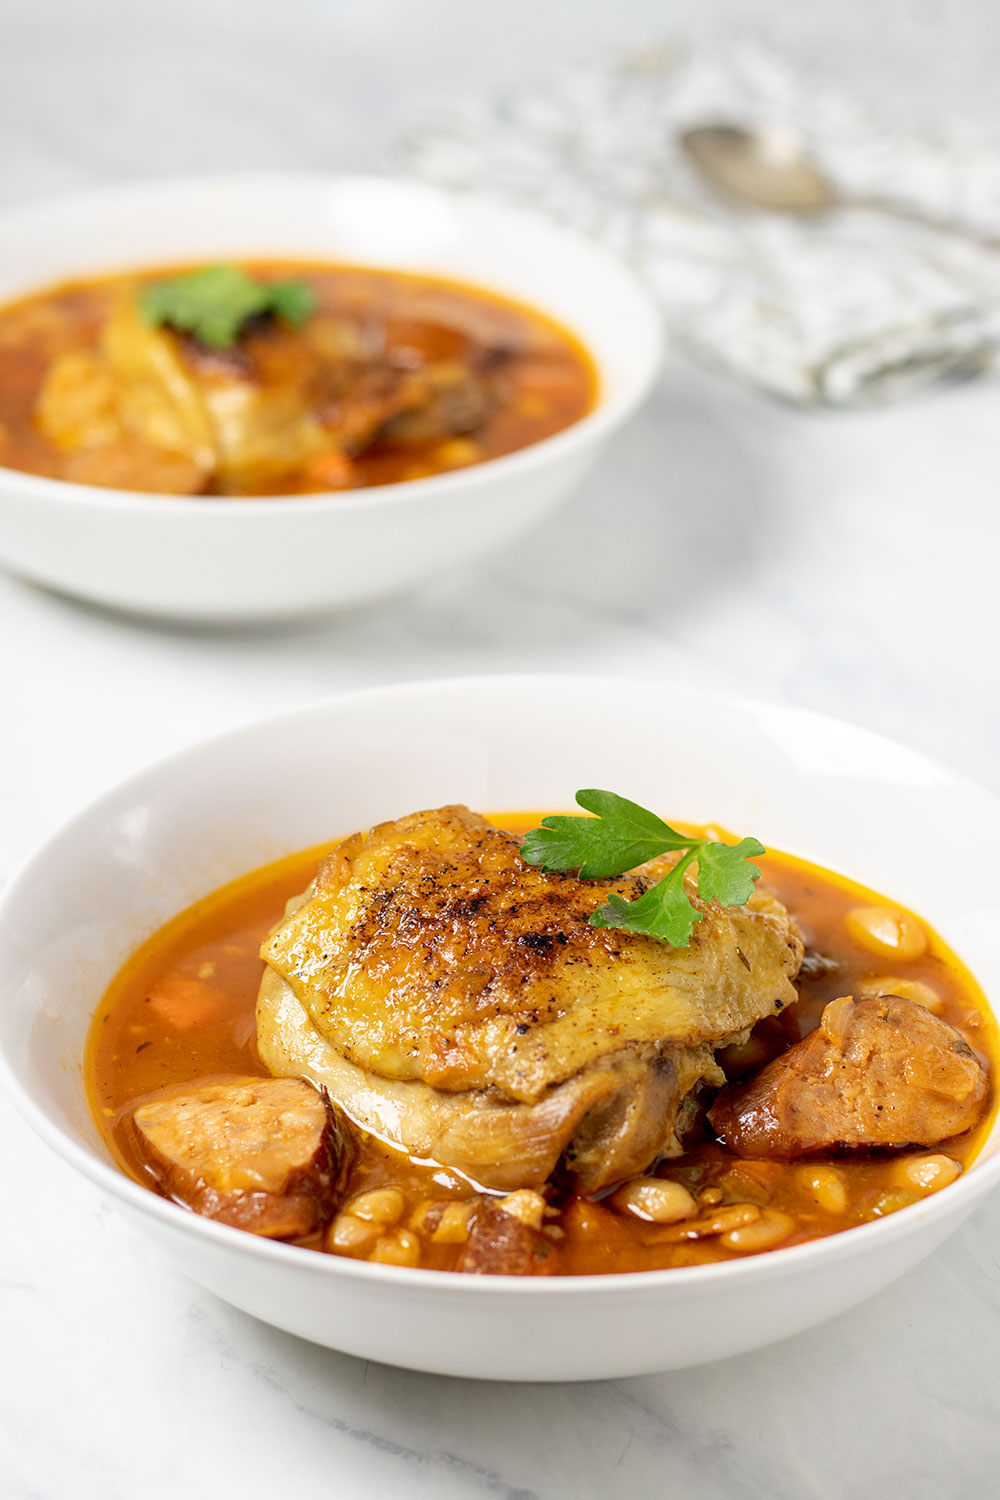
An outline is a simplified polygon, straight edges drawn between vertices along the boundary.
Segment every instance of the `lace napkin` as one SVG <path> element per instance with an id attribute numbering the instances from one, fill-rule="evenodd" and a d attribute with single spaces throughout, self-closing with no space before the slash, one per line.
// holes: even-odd
<path id="1" fill-rule="evenodd" d="M 725 55 L 657 49 L 607 65 L 566 69 L 539 85 L 491 103 L 457 106 L 449 116 L 412 131 L 401 147 L 416 173 L 443 185 L 489 191 L 536 207 L 603 240 L 630 260 L 660 300 L 674 346 L 770 395 L 805 405 L 864 405 L 897 398 L 937 380 L 962 378 L 993 366 L 1000 339 L 1000 251 L 870 210 L 852 209 L 805 221 L 725 206 L 700 179 L 676 142 L 690 125 L 722 122 L 795 131 L 844 195 L 880 195 L 985 233 L 1000 232 L 1000 141 L 954 124 L 933 134 L 907 134 L 848 97 L 801 76 L 759 46 L 743 43 Z"/>

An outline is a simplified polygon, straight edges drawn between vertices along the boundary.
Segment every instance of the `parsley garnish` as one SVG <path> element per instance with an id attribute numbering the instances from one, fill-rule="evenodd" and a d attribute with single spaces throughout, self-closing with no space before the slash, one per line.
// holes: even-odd
<path id="1" fill-rule="evenodd" d="M 698 863 L 697 888 L 702 900 L 726 906 L 742 905 L 749 899 L 760 870 L 748 860 L 767 852 L 759 840 L 747 836 L 734 846 L 678 832 L 648 810 L 613 793 L 593 788 L 576 792 L 576 803 L 596 817 L 559 815 L 543 818 L 541 826 L 528 832 L 519 849 L 524 861 L 548 871 L 577 870 L 582 879 L 606 879 L 619 876 L 662 854 L 681 850 L 681 857 L 666 876 L 633 901 L 612 893 L 588 920 L 591 926 L 623 930 L 664 940 L 678 948 L 688 947 L 694 924 L 705 916 L 693 907 L 682 880 L 691 863 Z"/>
<path id="2" fill-rule="evenodd" d="M 165 324 L 193 336 L 212 348 L 225 349 L 234 346 L 246 321 L 267 313 L 279 316 L 296 326 L 301 325 L 316 308 L 317 298 L 310 286 L 300 279 L 270 282 L 255 279 L 242 269 L 231 265 L 215 265 L 190 272 L 143 287 L 139 295 L 140 310 L 145 321 L 153 325 Z"/>

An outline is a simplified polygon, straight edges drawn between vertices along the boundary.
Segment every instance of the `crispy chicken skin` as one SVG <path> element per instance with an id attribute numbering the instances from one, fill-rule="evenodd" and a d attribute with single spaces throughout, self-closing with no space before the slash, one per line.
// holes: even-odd
<path id="1" fill-rule="evenodd" d="M 135 1144 L 159 1191 L 210 1218 L 271 1238 L 294 1238 L 318 1229 L 331 1214 L 349 1162 L 349 1149 L 327 1096 L 302 1079 L 223 1076 L 193 1085 L 172 1086 L 149 1097 L 134 1110 L 132 1124 Z"/>
<path id="2" fill-rule="evenodd" d="M 869 1148 L 935 1145 L 974 1126 L 983 1114 L 988 1094 L 987 1072 L 960 1033 L 919 1004 L 896 996 L 869 996 L 856 1000 L 849 996 L 827 1004 L 819 1027 L 744 1083 L 724 1089 L 709 1112 L 710 1123 L 731 1150 L 745 1157 L 793 1158 L 839 1147 Z"/>
<path id="3" fill-rule="evenodd" d="M 611 891 L 634 897 L 649 884 L 638 874 L 603 882 L 544 872 L 520 860 L 518 838 L 460 807 L 409 815 L 346 840 L 322 863 L 308 898 L 264 943 L 261 954 L 303 1002 L 317 1031 L 350 1060 L 387 1078 L 418 1079 L 446 1092 L 493 1086 L 514 1101 L 531 1103 L 584 1066 L 629 1044 L 672 1042 L 694 1047 L 741 1030 L 797 998 L 791 983 L 801 952 L 784 909 L 769 901 L 727 911 L 713 910 L 694 929 L 690 947 L 681 951 L 657 940 L 587 925 L 589 917 Z"/>
<path id="4" fill-rule="evenodd" d="M 258 1046 L 272 1072 L 310 1076 L 362 1124 L 411 1151 L 462 1170 L 484 1186 L 506 1190 L 543 1183 L 562 1156 L 582 1191 L 595 1191 L 647 1167 L 658 1155 L 680 1151 L 675 1129 L 684 1101 L 699 1081 L 722 1082 L 713 1050 L 793 1001 L 801 944 L 784 907 L 763 892 L 739 909 L 706 908 L 687 949 L 587 924 L 589 916 L 611 891 L 634 897 L 649 884 L 641 874 L 610 881 L 583 881 L 571 874 L 546 874 L 519 859 L 517 838 L 459 806 L 404 817 L 347 839 L 323 862 L 311 887 L 263 944 L 267 967 L 258 1005 Z"/>

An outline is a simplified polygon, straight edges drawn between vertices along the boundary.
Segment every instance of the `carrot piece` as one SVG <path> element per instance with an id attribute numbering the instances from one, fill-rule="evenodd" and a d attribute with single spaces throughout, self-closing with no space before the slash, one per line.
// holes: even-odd
<path id="1" fill-rule="evenodd" d="M 197 980 L 184 978 L 180 976 L 167 976 L 157 984 L 150 996 L 150 1005 L 159 1016 L 177 1030 L 192 1030 L 208 1023 L 220 1015 L 225 1005 L 225 998 L 209 985 Z"/>

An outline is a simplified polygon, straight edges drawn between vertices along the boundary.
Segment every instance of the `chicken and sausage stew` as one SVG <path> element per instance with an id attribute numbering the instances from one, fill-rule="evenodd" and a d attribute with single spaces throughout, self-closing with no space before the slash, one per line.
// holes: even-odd
<path id="1" fill-rule="evenodd" d="M 94 1112 L 115 1160 L 133 1178 L 191 1210 L 231 1225 L 335 1255 L 469 1273 L 545 1275 L 660 1269 L 726 1260 L 819 1238 L 903 1208 L 953 1181 L 975 1157 L 992 1110 L 997 1027 L 982 995 L 959 961 L 915 915 L 830 873 L 745 839 L 733 846 L 709 829 L 681 833 L 610 793 L 579 794 L 597 818 L 492 818 L 455 806 L 411 815 L 351 836 L 323 856 L 311 850 L 241 879 L 183 913 L 136 954 L 112 985 L 93 1022 L 86 1069 Z"/>
<path id="2" fill-rule="evenodd" d="M 417 275 L 322 264 L 266 263 L 123 274 L 59 286 L 0 309 L 0 464 L 40 475 L 108 488 L 175 495 L 258 496 L 329 492 L 424 477 L 508 454 L 558 432 L 589 412 L 597 391 L 593 363 L 572 335 L 539 313 L 479 289 Z"/>

